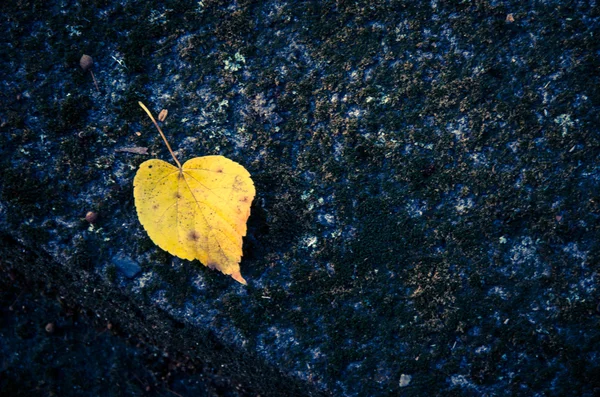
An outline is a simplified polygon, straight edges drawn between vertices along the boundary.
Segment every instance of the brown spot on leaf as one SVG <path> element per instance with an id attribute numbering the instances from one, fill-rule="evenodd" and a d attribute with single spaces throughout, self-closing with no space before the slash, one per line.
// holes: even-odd
<path id="1" fill-rule="evenodd" d="M 152 207 L 153 210 L 156 210 L 160 207 L 159 206 L 158 204 L 154 204 Z"/>
<path id="2" fill-rule="evenodd" d="M 179 192 L 175 192 L 173 197 L 177 199 L 181 198 L 181 194 Z"/>
<path id="3" fill-rule="evenodd" d="M 233 185 L 232 187 L 234 191 L 238 191 L 242 190 L 243 186 L 243 181 L 236 175 L 234 179 Z"/>
<path id="4" fill-rule="evenodd" d="M 223 169 L 221 168 L 219 168 L 215 170 L 217 173 L 223 173 Z"/>
<path id="5" fill-rule="evenodd" d="M 189 231 L 189 232 L 187 236 L 189 240 L 198 241 L 199 237 L 200 237 L 199 234 L 194 230 Z"/>
<path id="6" fill-rule="evenodd" d="M 244 202 L 244 203 L 248 202 L 249 198 L 246 196 L 242 197 L 240 200 L 240 202 Z"/>

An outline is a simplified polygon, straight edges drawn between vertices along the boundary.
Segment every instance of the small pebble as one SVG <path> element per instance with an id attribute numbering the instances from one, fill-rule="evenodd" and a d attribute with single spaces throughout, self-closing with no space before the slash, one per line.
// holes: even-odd
<path id="1" fill-rule="evenodd" d="M 90 211 L 86 213 L 85 220 L 89 222 L 89 223 L 93 223 L 97 220 L 98 216 L 98 214 L 92 211 Z"/>
<path id="2" fill-rule="evenodd" d="M 126 277 L 131 279 L 141 272 L 142 270 L 138 263 L 130 257 L 125 255 L 119 254 L 112 258 L 113 263 L 121 273 L 123 273 Z"/>
<path id="3" fill-rule="evenodd" d="M 401 374 L 399 385 L 401 387 L 405 387 L 409 385 L 412 378 L 412 376 L 411 375 Z"/>
<path id="4" fill-rule="evenodd" d="M 45 326 L 45 331 L 50 334 L 55 332 L 55 324 L 51 322 Z"/>

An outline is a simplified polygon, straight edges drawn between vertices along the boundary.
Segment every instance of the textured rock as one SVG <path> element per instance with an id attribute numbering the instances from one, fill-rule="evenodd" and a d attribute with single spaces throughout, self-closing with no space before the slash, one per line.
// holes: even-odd
<path id="1" fill-rule="evenodd" d="M 119 271 L 123 273 L 127 278 L 133 278 L 141 272 L 141 268 L 134 260 L 127 256 L 123 255 L 120 255 L 113 257 L 112 261 Z"/>
<path id="2" fill-rule="evenodd" d="M 250 393 L 275 394 L 394 395 L 464 394 L 483 395 L 593 395 L 600 389 L 598 292 L 600 181 L 598 165 L 600 85 L 597 60 L 599 15 L 596 5 L 585 1 L 510 2 L 272 2 L 89 2 L 62 12 L 60 5 L 31 1 L 6 5 L 1 22 L 7 61 L 0 64 L 3 77 L 1 128 L 0 232 L 3 236 L 2 268 L 51 288 L 66 299 L 149 340 L 220 368 Z M 169 160 L 169 154 L 136 102 L 142 99 L 152 110 L 169 109 L 163 127 L 180 159 L 221 153 L 247 167 L 257 185 L 241 267 L 248 288 L 198 264 L 174 259 L 152 244 L 138 223 L 132 198 L 132 182 L 137 166 L 151 156 Z M 138 263 L 142 272 L 129 279 L 111 261 L 118 252 Z M 100 94 L 78 64 L 83 53 L 92 55 Z M 124 147 L 148 147 L 149 156 L 117 151 Z M 93 226 L 82 220 L 89 210 L 102 214 Z"/>

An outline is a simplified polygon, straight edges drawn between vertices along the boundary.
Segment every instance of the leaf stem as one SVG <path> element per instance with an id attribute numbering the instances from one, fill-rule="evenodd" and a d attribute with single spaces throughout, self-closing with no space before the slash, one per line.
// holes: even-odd
<path id="1" fill-rule="evenodd" d="M 142 102 L 137 102 L 148 115 L 158 130 L 166 145 L 173 158 L 177 165 L 180 170 L 182 170 L 182 167 L 180 163 L 176 157 L 167 140 L 163 132 L 157 123 L 149 110 Z"/>
<path id="2" fill-rule="evenodd" d="M 94 74 L 92 70 L 90 70 L 90 72 L 92 76 L 95 86 L 98 92 L 100 92 L 97 81 L 96 80 Z"/>

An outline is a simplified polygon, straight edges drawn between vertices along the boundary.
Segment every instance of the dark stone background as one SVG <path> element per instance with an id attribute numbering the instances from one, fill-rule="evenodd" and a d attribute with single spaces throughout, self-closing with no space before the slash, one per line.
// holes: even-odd
<path id="1" fill-rule="evenodd" d="M 121 1 L 19 1 L 5 3 L 1 11 L 0 216 L 2 309 L 0 387 L 7 393 L 24 386 L 41 394 L 140 394 L 152 383 L 150 394 L 213 395 L 461 395 L 592 396 L 600 393 L 600 318 L 599 314 L 600 142 L 600 10 L 595 1 L 407 1 Z M 257 189 L 241 266 L 247 288 L 197 263 L 171 257 L 151 243 L 137 220 L 131 186 L 137 166 L 151 156 L 171 161 L 163 142 L 137 104 L 140 99 L 155 111 L 170 110 L 163 127 L 180 159 L 220 153 L 242 164 L 251 172 Z M 100 93 L 78 63 L 83 53 L 93 56 Z M 73 348 L 79 338 L 110 323 L 112 327 L 81 349 Z M 149 156 L 117 151 L 132 146 L 148 147 Z M 100 215 L 93 228 L 82 218 L 91 210 Z M 65 358 L 56 370 L 39 356 Z M 44 325 L 55 320 L 60 332 L 46 335 Z M 75 375 L 83 363 L 89 366 L 90 379 Z M 121 353 L 112 356 L 93 353 L 109 348 Z"/>

